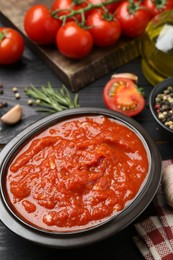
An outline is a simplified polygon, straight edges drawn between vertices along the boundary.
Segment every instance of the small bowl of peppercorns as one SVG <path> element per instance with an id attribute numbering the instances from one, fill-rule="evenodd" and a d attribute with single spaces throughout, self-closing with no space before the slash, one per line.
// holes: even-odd
<path id="1" fill-rule="evenodd" d="M 171 78 L 167 78 L 158 84 L 154 87 L 150 94 L 149 101 L 149 106 L 152 114 L 154 118 L 161 127 L 163 129 L 169 134 L 173 134 L 173 77 L 169 77 Z"/>

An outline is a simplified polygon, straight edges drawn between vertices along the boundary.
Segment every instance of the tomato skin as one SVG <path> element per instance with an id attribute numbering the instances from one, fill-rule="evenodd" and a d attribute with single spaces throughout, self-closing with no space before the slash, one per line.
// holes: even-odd
<path id="1" fill-rule="evenodd" d="M 105 6 L 108 10 L 110 13 L 114 13 L 114 12 L 118 6 L 119 6 L 120 2 L 116 2 L 111 4 L 105 5 Z M 103 2 L 107 2 L 107 0 L 88 0 L 89 3 L 94 4 L 98 4 Z"/>
<path id="2" fill-rule="evenodd" d="M 87 6 L 87 3 L 85 2 L 79 4 L 75 4 L 74 5 L 73 0 L 55 0 L 52 5 L 52 7 L 51 7 L 53 11 L 58 10 L 65 9 L 78 10 L 83 8 Z M 63 16 L 61 15 L 66 15 L 71 12 L 67 10 L 63 10 L 63 11 L 58 12 L 58 15 Z M 79 14 L 80 15 L 75 15 L 75 18 L 79 21 L 81 21 L 81 15 Z M 74 19 L 72 18 L 68 18 L 67 21 L 74 21 Z M 85 14 L 86 16 L 86 13 Z"/>
<path id="3" fill-rule="evenodd" d="M 94 43 L 96 46 L 105 47 L 110 46 L 116 43 L 119 39 L 121 35 L 121 26 L 119 21 L 115 18 L 111 21 L 105 19 L 104 17 L 104 13 L 100 10 L 95 10 L 88 16 L 86 24 L 90 29 L 89 30 L 93 38 L 94 42 Z"/>
<path id="4" fill-rule="evenodd" d="M 168 0 L 164 1 L 165 0 L 160 1 L 158 5 L 156 0 L 144 0 L 143 3 L 143 5 L 150 9 L 153 17 L 158 14 L 164 11 L 168 10 L 173 9 L 173 2 L 172 0 Z"/>
<path id="5" fill-rule="evenodd" d="M 44 5 L 42 4 L 37 4 L 39 5 L 35 5 L 28 9 L 28 10 L 25 15 L 24 20 L 24 28 L 29 38 L 36 43 L 42 45 L 46 45 L 51 44 L 55 42 L 56 34 L 61 25 L 61 21 L 52 17 L 50 12 L 48 8 Z"/>
<path id="6" fill-rule="evenodd" d="M 72 0 L 55 0 L 52 5 L 52 10 L 61 9 L 67 9 L 71 8 L 72 2 Z"/>
<path id="7" fill-rule="evenodd" d="M 141 36 L 143 33 L 148 23 L 151 19 L 152 17 L 151 13 L 149 9 L 142 6 L 135 10 L 134 13 L 129 13 L 131 12 L 127 9 L 130 8 L 130 3 L 127 1 L 123 1 L 117 8 L 115 13 L 115 17 L 120 21 L 122 27 L 122 31 L 124 35 L 131 38 L 135 38 Z"/>
<path id="8" fill-rule="evenodd" d="M 4 65 L 13 64 L 17 62 L 21 57 L 23 53 L 24 49 L 24 40 L 21 34 L 15 30 L 11 28 L 1 27 L 0 30 L 0 35 L 2 35 L 2 39 L 0 36 L 0 64 Z"/>
<path id="9" fill-rule="evenodd" d="M 140 113 L 144 108 L 145 104 L 145 100 L 142 94 L 138 90 L 136 85 L 132 80 L 123 78 L 112 78 L 112 79 L 108 81 L 104 88 L 103 95 L 103 99 L 106 106 L 106 107 L 110 109 L 121 113 L 127 116 L 132 117 Z"/>
<path id="10" fill-rule="evenodd" d="M 57 34 L 56 41 L 57 47 L 61 53 L 65 56 L 69 58 L 76 59 L 80 59 L 88 55 L 91 50 L 93 46 L 93 39 L 91 35 L 87 30 L 83 29 L 74 21 L 70 21 L 60 28 Z"/>

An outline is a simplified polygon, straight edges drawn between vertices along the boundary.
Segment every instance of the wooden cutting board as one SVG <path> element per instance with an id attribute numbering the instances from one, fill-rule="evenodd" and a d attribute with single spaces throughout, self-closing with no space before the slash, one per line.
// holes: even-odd
<path id="1" fill-rule="evenodd" d="M 42 47 L 35 44 L 28 39 L 25 33 L 23 26 L 23 22 L 25 14 L 29 7 L 36 4 L 41 2 L 38 0 L 1 0 L 0 7 L 0 18 L 4 25 L 13 27 L 18 30 L 24 35 L 26 40 L 26 44 L 38 55 L 39 55 L 48 66 L 58 77 L 65 85 L 70 87 L 72 91 L 76 91 L 84 87 L 112 71 L 116 68 L 126 63 L 139 56 L 139 45 L 140 39 L 131 40 L 127 39 L 122 39 L 114 46 L 107 48 L 94 48 L 92 52 L 85 58 L 79 61 L 76 61 L 66 58 L 58 52 L 58 50 L 54 47 Z M 41 3 L 46 4 L 49 8 L 53 1 L 47 0 L 42 0 Z"/>

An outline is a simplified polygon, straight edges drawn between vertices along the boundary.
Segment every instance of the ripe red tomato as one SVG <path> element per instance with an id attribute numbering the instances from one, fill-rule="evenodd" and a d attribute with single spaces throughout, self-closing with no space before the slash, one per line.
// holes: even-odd
<path id="1" fill-rule="evenodd" d="M 138 37 L 142 35 L 148 23 L 151 19 L 152 17 L 151 13 L 149 9 L 143 6 L 141 6 L 138 2 L 134 2 L 132 5 L 129 1 L 123 1 L 117 8 L 115 12 L 115 14 L 116 18 L 120 21 L 122 28 L 122 30 L 123 34 L 129 37 L 133 38 Z"/>
<path id="2" fill-rule="evenodd" d="M 24 19 L 24 28 L 29 38 L 36 43 L 42 45 L 47 45 L 52 43 L 55 42 L 57 32 L 61 25 L 61 21 L 53 18 L 49 10 L 46 6 L 42 4 L 38 4 L 31 7 L 26 13 Z"/>
<path id="3" fill-rule="evenodd" d="M 120 3 L 121 2 L 116 2 L 114 3 L 105 5 L 105 6 L 110 13 L 113 13 L 116 9 Z M 109 0 L 88 0 L 89 3 L 94 4 L 98 4 L 103 2 L 107 2 Z"/>
<path id="4" fill-rule="evenodd" d="M 69 58 L 78 59 L 80 59 L 88 55 L 91 50 L 93 46 L 93 39 L 90 33 L 86 30 L 82 28 L 74 21 L 69 21 L 59 29 L 57 34 L 56 41 L 57 47 L 61 53 L 65 56 Z"/>
<path id="5" fill-rule="evenodd" d="M 8 64 L 12 64 L 18 61 L 21 57 L 23 53 L 24 49 L 24 40 L 21 34 L 15 30 L 11 28 L 0 27 L 0 64 L 4 64 L 2 65 Z"/>
<path id="6" fill-rule="evenodd" d="M 155 0 L 144 0 L 143 3 L 143 5 L 150 9 L 152 13 L 152 15 L 153 17 L 158 14 L 164 11 L 168 10 L 173 9 L 173 1 L 171 0 L 159 0 L 161 1 Z"/>
<path id="7" fill-rule="evenodd" d="M 131 80 L 127 78 L 119 77 L 121 78 L 116 77 L 118 78 L 113 78 L 109 81 L 108 82 L 104 88 L 103 94 L 103 98 L 106 106 L 110 109 L 117 111 L 126 115 L 127 116 L 132 117 L 136 115 L 142 111 L 144 109 L 145 101 L 144 97 L 138 89 L 135 83 Z"/>
<path id="8" fill-rule="evenodd" d="M 105 13 L 101 10 L 95 10 L 88 16 L 86 24 L 89 28 L 89 30 L 93 38 L 94 42 L 95 45 L 98 46 L 104 47 L 113 45 L 114 44 L 118 41 L 121 35 L 121 26 L 119 21 L 115 18 L 114 18 L 111 20 L 106 18 L 106 17 Z M 109 18 L 111 17 L 110 15 Z"/>
<path id="9" fill-rule="evenodd" d="M 70 9 L 72 5 L 72 0 L 55 0 L 52 5 L 52 10 L 63 9 Z"/>
<path id="10" fill-rule="evenodd" d="M 66 9 L 73 10 L 78 10 L 83 8 L 87 6 L 87 3 L 85 2 L 78 3 L 74 3 L 73 0 L 55 0 L 52 5 L 52 7 L 51 7 L 53 11 L 58 10 L 62 10 L 60 9 L 64 10 L 57 13 L 57 14 L 61 16 L 64 15 L 66 15 L 70 13 L 71 12 Z M 80 22 L 81 20 L 81 15 L 79 14 L 80 15 L 75 15 L 75 18 L 79 20 Z M 75 21 L 73 20 L 75 19 L 71 18 L 66 19 L 69 21 L 71 20 Z"/>

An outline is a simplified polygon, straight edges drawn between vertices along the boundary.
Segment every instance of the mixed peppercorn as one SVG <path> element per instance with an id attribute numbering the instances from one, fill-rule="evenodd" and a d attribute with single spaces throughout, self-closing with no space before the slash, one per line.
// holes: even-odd
<path id="1" fill-rule="evenodd" d="M 12 91 L 14 94 L 14 96 L 16 100 L 19 99 L 21 98 L 19 97 L 21 97 L 17 87 L 12 87 Z M 0 103 L 0 108 L 3 108 L 8 106 L 8 105 L 7 101 L 3 101 L 1 102 Z M 3 86 L 4 88 L 3 84 L 0 84 L 0 95 L 3 95 L 4 93 Z M 28 104 L 30 107 L 33 103 L 33 100 L 31 99 L 28 100 Z"/>
<path id="2" fill-rule="evenodd" d="M 158 94 L 155 99 L 155 107 L 157 114 L 159 120 L 166 126 L 170 129 L 173 130 L 173 86 L 168 86 L 163 92 Z"/>

